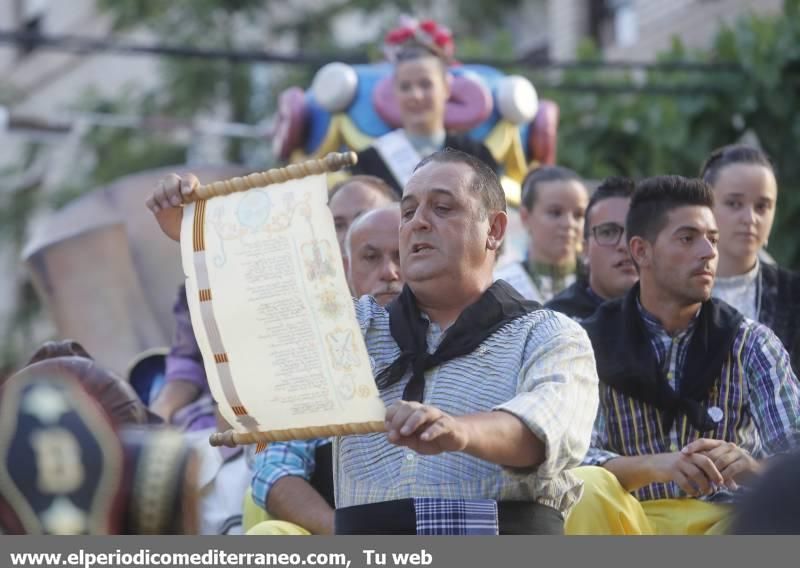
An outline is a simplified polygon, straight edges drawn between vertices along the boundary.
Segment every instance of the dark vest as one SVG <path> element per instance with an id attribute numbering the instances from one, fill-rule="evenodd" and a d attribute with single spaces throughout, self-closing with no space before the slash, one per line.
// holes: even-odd
<path id="1" fill-rule="evenodd" d="M 780 339 L 790 356 L 792 367 L 796 375 L 800 372 L 800 273 L 791 271 L 769 264 L 761 263 L 760 267 L 761 275 L 761 309 L 759 315 L 759 321 L 771 329 Z"/>
<path id="2" fill-rule="evenodd" d="M 590 317 L 603 302 L 602 298 L 589 292 L 588 288 L 588 284 L 584 279 L 580 279 L 562 291 L 544 305 L 546 308 L 560 312 L 578 321 L 582 321 Z"/>
<path id="3" fill-rule="evenodd" d="M 315 466 L 313 474 L 310 480 L 311 485 L 325 500 L 333 509 L 335 507 L 334 498 L 333 470 L 332 451 L 332 443 L 327 443 L 317 447 L 315 451 Z"/>
<path id="4" fill-rule="evenodd" d="M 686 379 L 681 381 L 677 391 L 670 386 L 656 359 L 656 355 L 651 343 L 651 334 L 647 329 L 637 305 L 640 284 L 637 283 L 623 298 L 602 304 L 592 317 L 582 323 L 591 340 L 595 354 L 599 381 L 624 394 L 661 410 L 664 417 L 664 428 L 668 430 L 678 414 L 686 415 L 692 425 L 699 431 L 708 431 L 716 428 L 703 404 L 717 381 L 724 362 L 729 355 L 743 317 L 739 312 L 724 302 L 712 298 L 703 303 L 689 345 L 682 374 Z"/>

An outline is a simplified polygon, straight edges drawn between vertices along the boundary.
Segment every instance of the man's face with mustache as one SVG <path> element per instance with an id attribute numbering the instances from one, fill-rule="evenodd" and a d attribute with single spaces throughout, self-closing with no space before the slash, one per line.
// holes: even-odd
<path id="1" fill-rule="evenodd" d="M 683 206 L 668 212 L 668 223 L 660 233 L 652 247 L 651 273 L 654 281 L 661 290 L 663 295 L 676 299 L 687 305 L 708 300 L 710 298 L 718 261 L 717 246 L 719 231 L 711 209 L 700 206 Z"/>
<path id="2" fill-rule="evenodd" d="M 354 296 L 371 295 L 380 305 L 386 305 L 402 291 L 403 282 L 400 275 L 399 262 L 399 238 L 400 213 L 398 205 L 371 211 L 355 222 L 350 233 L 350 254 L 348 258 L 348 279 Z"/>

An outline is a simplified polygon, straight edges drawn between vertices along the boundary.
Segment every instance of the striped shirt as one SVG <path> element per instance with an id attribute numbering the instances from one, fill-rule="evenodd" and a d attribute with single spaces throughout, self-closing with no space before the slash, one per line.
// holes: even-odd
<path id="1" fill-rule="evenodd" d="M 591 344 L 584 330 L 564 315 L 547 310 L 539 310 L 510 322 L 491 336 L 471 354 L 453 359 L 426 372 L 424 402 L 455 416 L 493 410 L 504 410 L 518 417 L 546 445 L 546 460 L 536 468 L 520 469 L 508 468 L 458 452 L 425 456 L 389 443 L 385 433 L 337 438 L 334 442 L 334 477 L 337 508 L 405 498 L 483 499 L 535 501 L 565 513 L 581 494 L 581 484 L 567 469 L 578 465 L 588 449 L 597 406 L 597 375 Z M 370 298 L 362 297 L 356 304 L 356 314 L 364 336 L 375 374 L 388 367 L 401 353 L 390 332 L 388 312 Z M 400 381 L 380 393 L 387 406 L 400 399 L 410 376 L 410 371 Z M 429 351 L 433 353 L 443 338 L 442 330 L 431 322 L 427 338 Z"/>
<path id="2" fill-rule="evenodd" d="M 664 431 L 661 411 L 601 383 L 600 405 L 591 447 L 584 462 L 588 465 L 601 465 L 614 457 L 676 452 L 689 443 L 700 438 L 722 439 L 736 444 L 759 459 L 800 446 L 800 386 L 791 368 L 788 356 L 779 339 L 766 326 L 745 318 L 741 323 L 730 353 L 723 364 L 720 375 L 704 404 L 707 409 L 720 409 L 721 417 L 714 431 L 703 433 L 693 428 L 685 415 L 679 415 L 669 431 Z M 664 372 L 671 387 L 676 390 L 684 378 L 683 371 L 696 320 L 683 332 L 670 336 L 657 320 L 639 304 L 639 309 L 646 327 L 650 334 L 657 361 Z M 686 497 L 675 481 L 667 483 L 655 483 L 641 488 L 633 493 L 640 500 Z"/>

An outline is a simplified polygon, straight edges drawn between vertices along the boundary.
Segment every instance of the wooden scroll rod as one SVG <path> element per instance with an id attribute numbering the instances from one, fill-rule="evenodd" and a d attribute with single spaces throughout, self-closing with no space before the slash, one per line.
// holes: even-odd
<path id="1" fill-rule="evenodd" d="M 192 194 L 183 197 L 185 203 L 207 199 L 214 197 L 285 182 L 294 179 L 301 179 L 305 177 L 336 171 L 356 164 L 358 160 L 356 153 L 351 151 L 342 153 L 328 153 L 325 158 L 310 160 L 248 175 L 244 177 L 237 177 L 208 184 L 197 187 Z"/>
<path id="2" fill-rule="evenodd" d="M 235 447 L 241 445 L 287 441 L 302 439 L 321 438 L 336 436 L 373 433 L 385 431 L 385 424 L 381 421 L 372 421 L 370 422 L 288 429 L 263 432 L 254 432 L 242 433 L 229 430 L 224 432 L 211 434 L 209 441 L 212 446 L 220 446 Z"/>

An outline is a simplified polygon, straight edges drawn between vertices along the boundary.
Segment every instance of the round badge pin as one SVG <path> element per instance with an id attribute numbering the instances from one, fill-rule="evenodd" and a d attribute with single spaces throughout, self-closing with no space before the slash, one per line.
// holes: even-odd
<path id="1" fill-rule="evenodd" d="M 724 414 L 721 408 L 714 406 L 709 408 L 707 412 L 709 416 L 715 423 L 719 423 L 723 418 Z"/>

